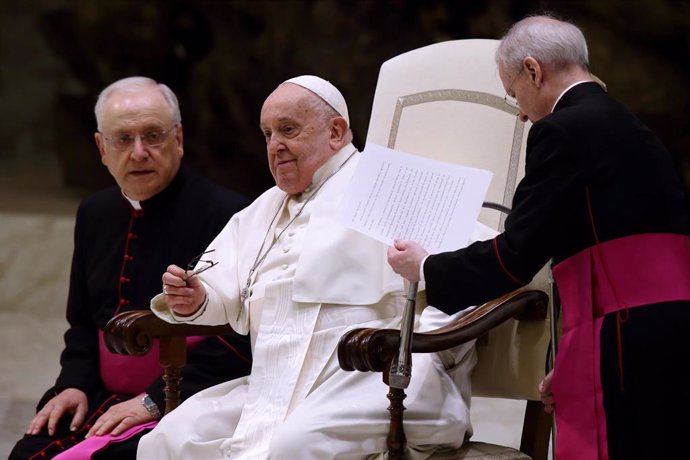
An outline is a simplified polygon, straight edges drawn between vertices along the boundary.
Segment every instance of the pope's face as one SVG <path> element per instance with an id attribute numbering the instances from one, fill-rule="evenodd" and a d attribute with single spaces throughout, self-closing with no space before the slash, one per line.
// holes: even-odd
<path id="1" fill-rule="evenodd" d="M 158 89 L 154 87 L 149 89 L 123 90 L 116 91 L 107 100 L 101 115 L 101 132 L 96 132 L 95 137 L 101 156 L 102 162 L 107 168 L 127 197 L 139 201 L 148 199 L 165 189 L 178 172 L 183 154 L 183 141 L 182 126 L 174 122 L 170 107 Z M 152 146 L 147 140 L 156 139 L 158 134 L 164 140 L 160 145 Z M 133 138 L 133 143 L 126 147 L 118 144 L 118 140 Z"/>
<path id="2" fill-rule="evenodd" d="M 280 86 L 266 99 L 261 111 L 260 126 L 266 142 L 269 167 L 278 187 L 289 194 L 299 194 L 311 184 L 314 174 L 335 152 L 330 141 L 330 123 L 321 116 L 314 103 L 317 96 L 306 89 L 294 84 L 288 83 Z"/>

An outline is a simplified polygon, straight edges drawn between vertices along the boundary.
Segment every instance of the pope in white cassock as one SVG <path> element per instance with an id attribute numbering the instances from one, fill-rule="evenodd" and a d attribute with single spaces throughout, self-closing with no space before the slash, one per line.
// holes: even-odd
<path id="1" fill-rule="evenodd" d="M 337 362 L 338 339 L 350 328 L 399 328 L 405 300 L 403 280 L 387 265 L 387 246 L 347 228 L 336 219 L 339 203 L 361 155 L 351 143 L 347 106 L 340 92 L 328 82 L 315 76 L 301 76 L 283 82 L 266 100 L 261 110 L 260 127 L 266 141 L 270 170 L 277 184 L 232 218 L 210 246 L 208 256 L 218 264 L 200 275 L 189 276 L 182 268 L 171 265 L 163 276 L 164 292 L 152 299 L 152 311 L 167 321 L 214 325 L 228 323 L 238 332 L 252 336 L 253 366 L 250 375 L 212 387 L 188 399 L 139 442 L 138 459 L 163 459 L 357 459 L 383 457 L 389 421 L 385 386 L 380 374 L 342 371 Z M 470 433 L 468 404 L 470 396 L 469 373 L 476 359 L 471 343 L 456 352 L 450 361 L 435 355 L 414 355 L 412 377 L 405 402 L 405 427 L 410 458 L 427 458 L 436 448 L 458 447 Z"/>

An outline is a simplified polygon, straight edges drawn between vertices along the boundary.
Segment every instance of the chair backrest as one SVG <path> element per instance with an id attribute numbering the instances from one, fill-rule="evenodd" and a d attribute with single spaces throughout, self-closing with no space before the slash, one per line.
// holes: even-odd
<path id="1" fill-rule="evenodd" d="M 504 103 L 505 92 L 493 57 L 499 40 L 472 39 L 442 42 L 407 52 L 385 62 L 381 67 L 366 141 L 409 153 L 492 171 L 494 175 L 485 200 L 510 207 L 517 183 L 524 174 L 525 146 L 529 125 L 518 119 L 516 110 Z M 537 384 L 543 376 L 546 352 L 550 337 L 548 321 L 524 321 L 510 320 L 492 331 L 487 340 L 478 341 L 479 361 L 472 378 L 474 395 L 519 399 L 538 400 Z M 485 208 L 480 214 L 479 221 L 498 231 L 502 231 L 505 215 Z M 545 271 L 532 282 L 532 287 L 549 291 Z"/>

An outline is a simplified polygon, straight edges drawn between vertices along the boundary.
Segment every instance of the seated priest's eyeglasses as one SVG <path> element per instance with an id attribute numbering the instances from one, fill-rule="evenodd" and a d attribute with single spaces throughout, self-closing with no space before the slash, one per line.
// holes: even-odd
<path id="1" fill-rule="evenodd" d="M 141 141 L 142 144 L 149 148 L 153 148 L 161 146 L 167 139 L 169 135 L 179 125 L 175 124 L 170 128 L 165 130 L 155 129 L 148 130 L 142 134 L 134 134 L 125 132 L 121 132 L 109 137 L 101 132 L 101 133 L 105 140 L 110 144 L 113 149 L 120 151 L 130 150 L 134 145 L 137 135 Z"/>
<path id="2" fill-rule="evenodd" d="M 204 255 L 215 251 L 215 249 L 211 249 L 200 254 L 195 257 L 188 263 L 186 271 L 187 273 L 187 278 L 197 275 L 213 267 L 219 263 L 218 261 L 206 260 L 200 258 Z"/>

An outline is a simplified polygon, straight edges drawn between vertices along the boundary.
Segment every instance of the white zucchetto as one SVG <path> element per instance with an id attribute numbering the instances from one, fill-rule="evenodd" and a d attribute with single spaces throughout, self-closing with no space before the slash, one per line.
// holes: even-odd
<path id="1" fill-rule="evenodd" d="M 292 83 L 302 87 L 314 93 L 330 105 L 338 114 L 344 118 L 349 126 L 350 124 L 347 106 L 344 98 L 338 89 L 328 81 L 313 75 L 304 75 L 292 78 L 285 81 L 282 83 Z"/>

